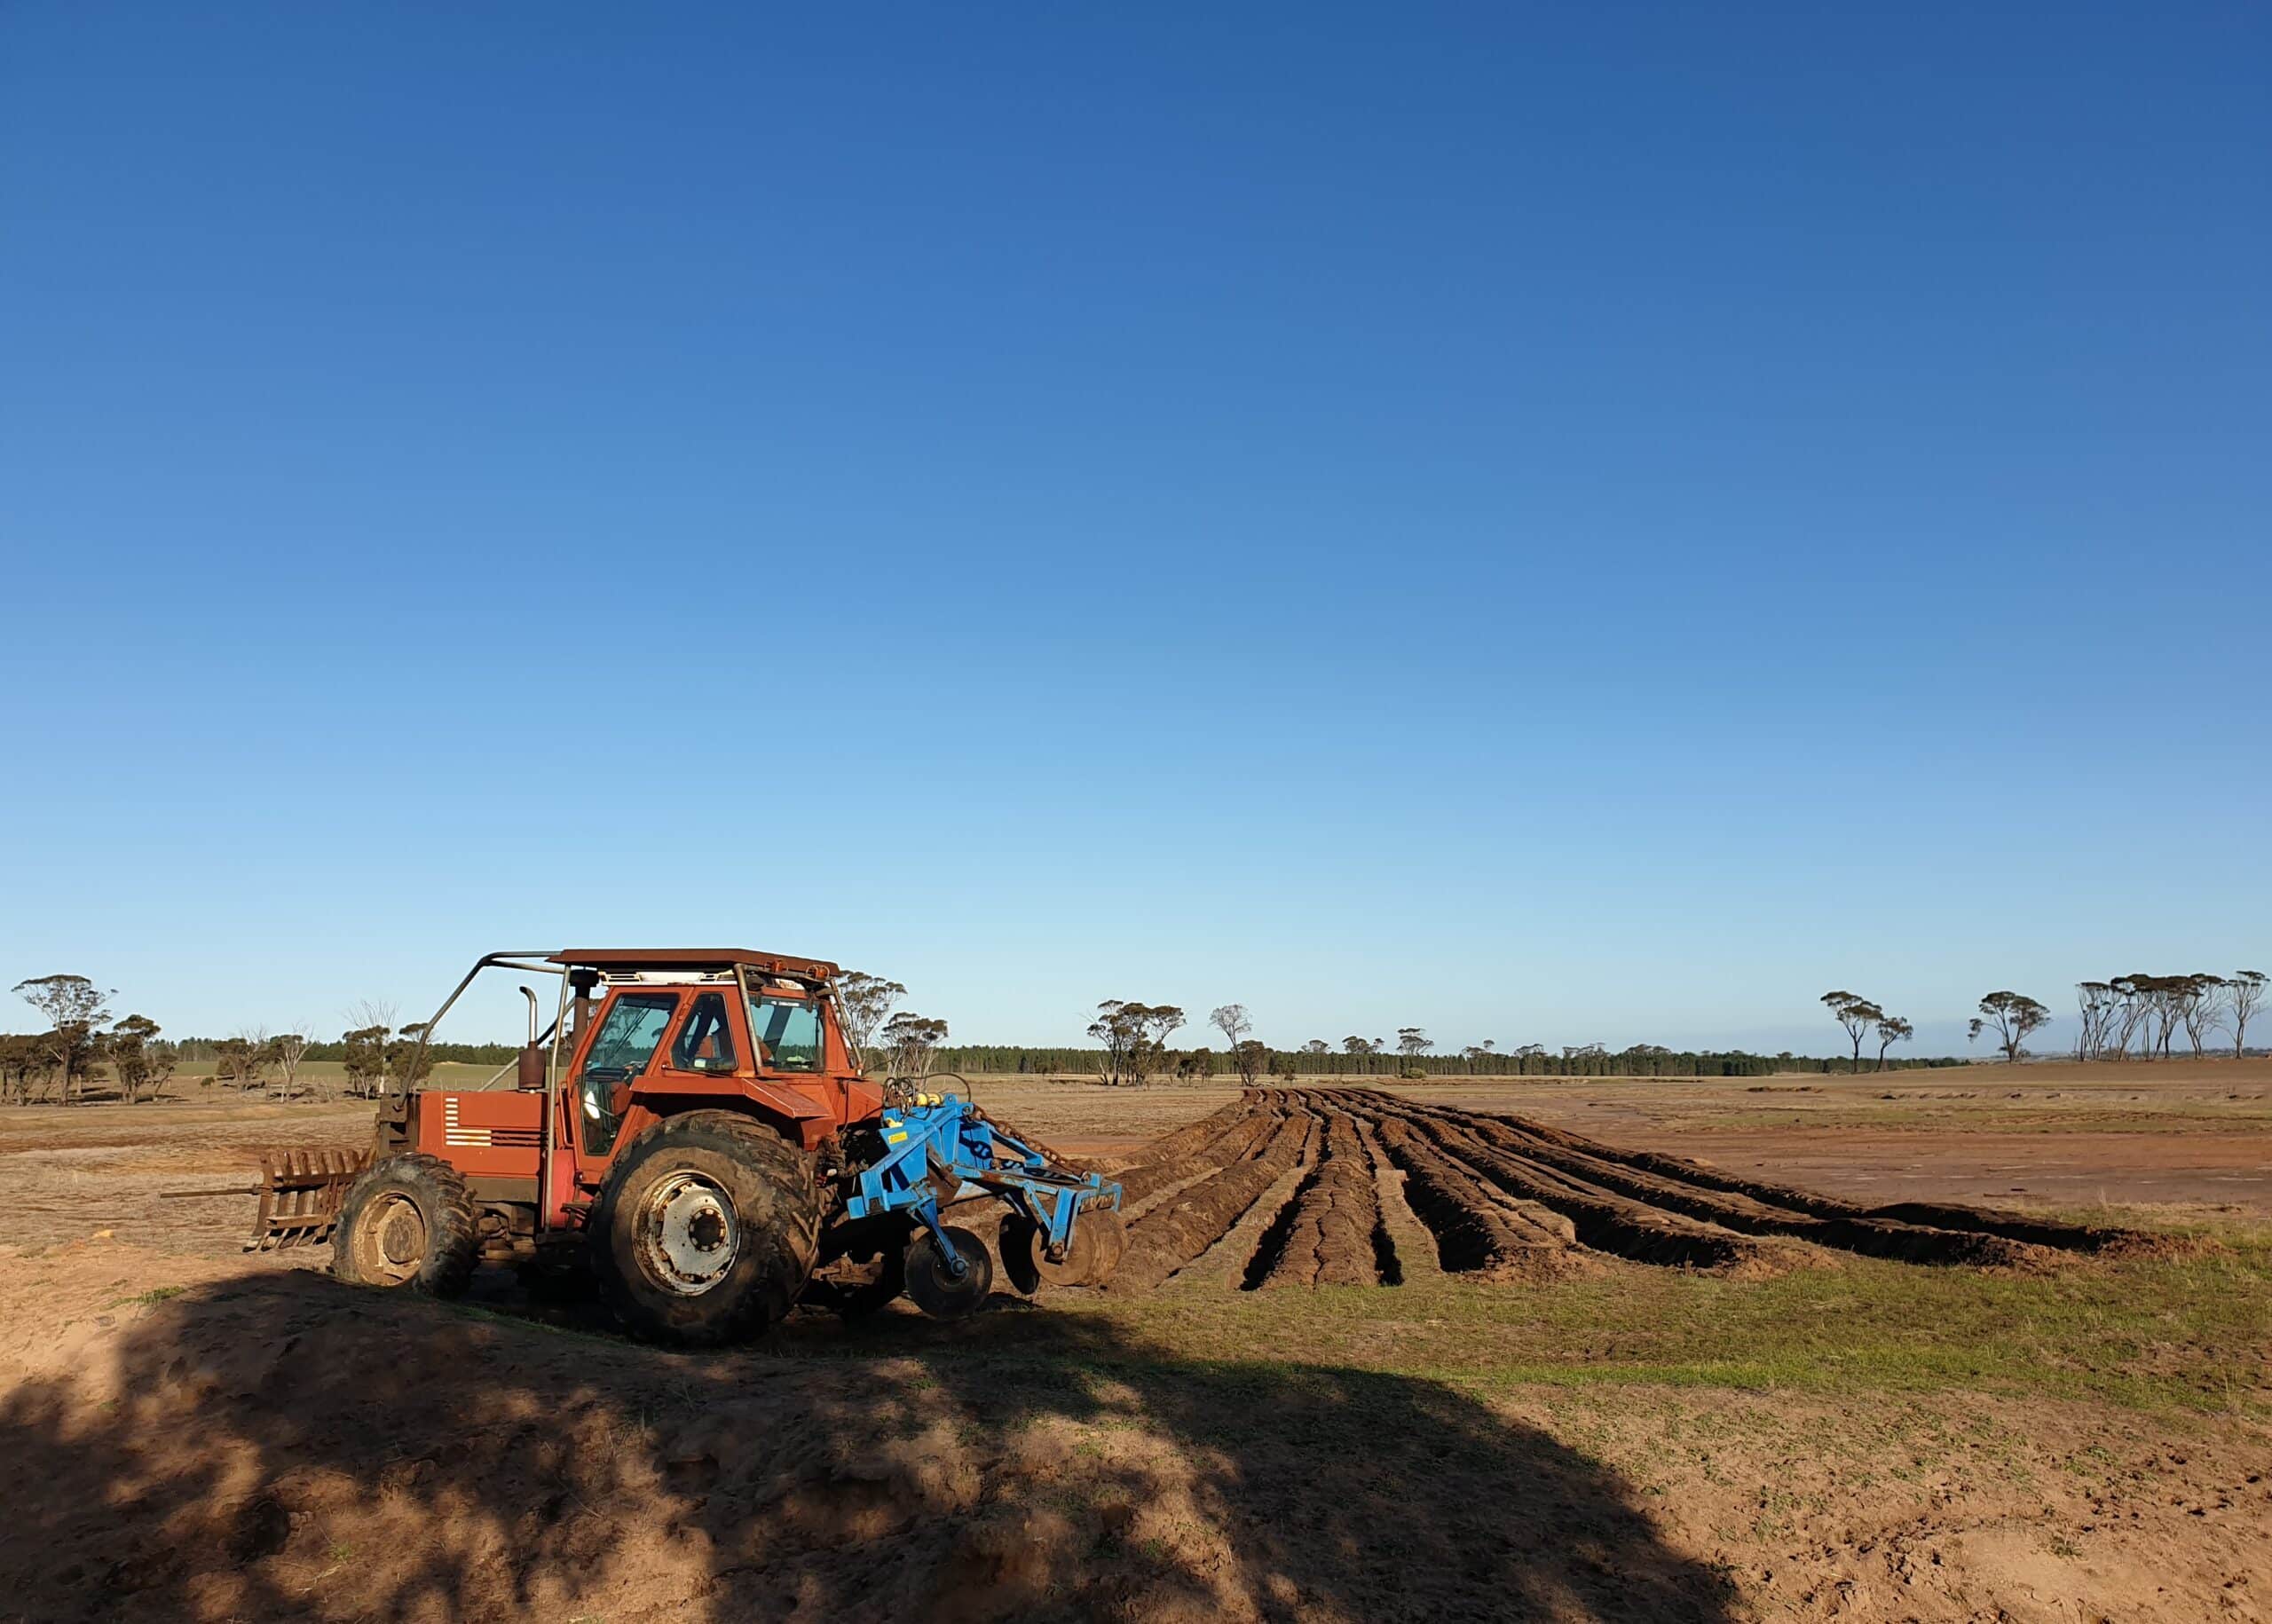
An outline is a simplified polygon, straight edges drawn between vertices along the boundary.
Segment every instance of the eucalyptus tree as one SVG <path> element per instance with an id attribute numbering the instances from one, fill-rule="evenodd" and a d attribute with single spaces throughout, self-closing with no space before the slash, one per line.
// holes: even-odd
<path id="1" fill-rule="evenodd" d="M 1984 1031 L 1992 1030 L 2008 1062 L 2016 1062 L 2022 1058 L 2025 1038 L 2049 1021 L 2049 1011 L 2033 997 L 2002 989 L 1983 997 L 1978 1005 L 1980 1014 L 1968 1022 L 1968 1037 L 1976 1041 Z"/>
<path id="2" fill-rule="evenodd" d="M 2217 975 L 2197 973 L 2173 978 L 2177 984 L 2173 995 L 2178 1022 L 2182 1026 L 2196 1058 L 2205 1055 L 2207 1036 L 2224 1024 L 2226 980 Z"/>
<path id="3" fill-rule="evenodd" d="M 1888 1050 L 1893 1044 L 1908 1041 L 1913 1037 L 1913 1027 L 1906 1018 L 1882 1014 L 1876 1022 L 1879 1046 L 1876 1069 L 1881 1072 L 1886 1068 Z"/>
<path id="4" fill-rule="evenodd" d="M 2111 982 L 2087 981 L 2077 984 L 2079 1029 L 2077 1047 L 2077 1059 L 2096 1060 L 2108 1046 L 2123 1007 L 2123 997 Z"/>
<path id="5" fill-rule="evenodd" d="M 157 1042 L 161 1029 L 157 1023 L 140 1014 L 131 1014 L 115 1023 L 108 1036 L 108 1056 L 126 1103 L 141 1103 L 145 1089 L 153 1100 L 174 1070 L 174 1059 L 170 1050 Z"/>
<path id="6" fill-rule="evenodd" d="M 937 1049 L 949 1035 L 948 1023 L 943 1020 L 923 1017 L 908 1010 L 894 1013 L 882 1028 L 880 1036 L 888 1052 L 891 1075 L 895 1077 L 919 1078 L 929 1076 Z"/>
<path id="7" fill-rule="evenodd" d="M 1137 1001 L 1109 999 L 1099 1003 L 1096 1015 L 1086 1029 L 1089 1036 L 1105 1045 L 1103 1079 L 1110 1084 L 1140 1085 L 1165 1056 L 1165 1039 L 1187 1022 L 1183 1009 L 1169 1005 L 1151 1005 Z"/>
<path id="8" fill-rule="evenodd" d="M 862 971 L 841 972 L 832 986 L 845 1033 L 856 1050 L 864 1052 L 872 1045 L 889 1013 L 908 990 L 903 985 Z"/>
<path id="9" fill-rule="evenodd" d="M 1851 1040 L 1851 1071 L 1858 1073 L 1860 1051 L 1865 1038 L 1874 1025 L 1884 1018 L 1882 1010 L 1874 1003 L 1850 991 L 1836 990 L 1823 995 L 1820 1000 Z"/>
<path id="10" fill-rule="evenodd" d="M 60 1073 L 63 1102 L 70 1103 L 83 1088 L 83 1080 L 100 1055 L 101 1036 L 98 1029 L 111 1019 L 107 1003 L 115 992 L 98 988 L 88 977 L 61 974 L 25 980 L 12 989 L 46 1018 L 51 1029 L 41 1040 L 44 1052 Z"/>
<path id="11" fill-rule="evenodd" d="M 1222 1034 L 1243 1084 L 1252 1085 L 1267 1060 L 1267 1053 L 1263 1045 L 1247 1041 L 1253 1026 L 1245 1005 L 1235 1003 L 1214 1008 L 1209 1017 L 1211 1024 Z"/>
<path id="12" fill-rule="evenodd" d="M 2251 1020 L 2263 1004 L 2269 978 L 2261 970 L 2236 971 L 2227 981 L 2227 1005 L 2235 1043 L 2235 1058 L 2241 1058 L 2244 1054 L 2246 1029 Z"/>

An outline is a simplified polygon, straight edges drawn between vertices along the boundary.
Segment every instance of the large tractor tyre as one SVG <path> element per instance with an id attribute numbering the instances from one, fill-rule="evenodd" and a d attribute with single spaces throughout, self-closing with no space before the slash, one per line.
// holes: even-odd
<path id="1" fill-rule="evenodd" d="M 333 1273 L 350 1283 L 384 1288 L 408 1288 L 440 1297 L 457 1297 L 466 1289 L 477 1259 L 478 1235 L 476 1210 L 462 1176 L 448 1163 L 430 1155 L 408 1154 L 379 1160 L 356 1178 L 343 1196 L 333 1242 Z"/>
<path id="2" fill-rule="evenodd" d="M 752 1337 L 786 1314 L 807 1285 L 818 1254 L 822 1202 L 810 1159 L 761 1123 L 727 1110 L 704 1110 L 667 1118 L 618 1150 L 590 1220 L 590 1257 L 604 1296 L 622 1324 L 637 1337 L 682 1346 L 710 1346 Z"/>

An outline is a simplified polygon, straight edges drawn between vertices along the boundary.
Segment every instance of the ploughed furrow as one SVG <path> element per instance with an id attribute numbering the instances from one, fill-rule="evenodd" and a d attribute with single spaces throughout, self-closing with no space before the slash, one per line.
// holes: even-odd
<path id="1" fill-rule="evenodd" d="M 1208 1116 L 1153 1140 L 1144 1147 L 1141 1154 L 1146 1163 L 1174 1163 L 1200 1155 L 1211 1143 L 1243 1120 L 1252 1116 L 1267 1105 L 1261 1089 L 1245 1089 L 1238 1098 Z"/>
<path id="2" fill-rule="evenodd" d="M 1584 1271 L 1574 1252 L 1575 1232 L 1547 1212 L 1534 1219 L 1502 1204 L 1465 1169 L 1447 1155 L 1400 1116 L 1380 1116 L 1372 1123 L 1387 1156 L 1405 1175 L 1404 1196 L 1408 1206 L 1435 1239 L 1440 1265 L 1447 1273 L 1548 1281 Z"/>
<path id="3" fill-rule="evenodd" d="M 2184 1248 L 2171 1238 L 2118 1226 L 2074 1225 L 2043 1219 L 2006 1210 L 1952 1203 L 1911 1202 L 1888 1204 L 1864 1210 L 1870 1218 L 1933 1226 L 1943 1229 L 1983 1232 L 2035 1246 L 2087 1254 L 2114 1257 L 2138 1254 L 2158 1254 Z"/>
<path id="4" fill-rule="evenodd" d="M 1242 1252 L 1244 1261 L 1237 1272 L 1240 1289 L 1258 1289 L 1281 1257 L 1300 1212 L 1300 1200 L 1316 1181 L 1323 1165 L 1325 1122 L 1321 1115 L 1306 1113 L 1307 1127 L 1300 1152 L 1292 1169 L 1250 1208 L 1247 1215 L 1219 1241 L 1214 1253 Z M 1201 1275 L 1210 1259 L 1204 1257 L 1178 1279 Z"/>
<path id="5" fill-rule="evenodd" d="M 1428 1248 L 1423 1242 L 1433 1240 L 1411 1209 L 1405 1196 L 1405 1175 L 1393 1166 L 1380 1144 L 1375 1124 L 1361 1118 L 1356 1119 L 1358 1135 L 1374 1182 L 1378 1218 L 1372 1238 L 1377 1272 L 1384 1286 L 1401 1286 L 1406 1275 L 1408 1250 L 1399 1249 L 1398 1237 L 1401 1234 L 1414 1266 L 1425 1271 Z"/>
<path id="6" fill-rule="evenodd" d="M 1770 1209 L 1785 1210 L 1826 1220 L 1898 1226 L 1940 1234 L 1964 1234 L 1997 1237 L 2023 1245 L 2088 1253 L 2159 1250 L 2161 1238 L 2118 1227 L 2064 1224 L 2008 1210 L 1954 1203 L 1906 1202 L 1872 1207 L 1803 1188 L 1743 1178 L 1685 1158 L 1617 1147 L 1522 1117 L 1476 1113 L 1460 1115 L 1499 1124 L 1542 1145 L 1666 1179 L 1740 1197 Z M 1973 1263 L 2025 1260 L 2024 1253 L 2009 1259 L 1994 1256 L 1916 1257 L 1919 1261 Z M 1879 1256 L 1910 1257 L 1888 1240 Z"/>
<path id="7" fill-rule="evenodd" d="M 1312 1171 L 1281 1218 L 1282 1226 L 1255 1256 L 1259 1273 L 1250 1271 L 1250 1281 L 1264 1287 L 1378 1284 L 1374 1237 L 1380 1226 L 1380 1209 L 1372 1173 L 1354 1119 L 1343 1110 L 1328 1110 L 1323 1115 L 1321 1148 Z"/>
<path id="8" fill-rule="evenodd" d="M 1126 1252 L 1107 1290 L 1144 1291 L 1176 1276 L 1179 1289 L 1401 1283 L 1408 1272 L 1544 1281 L 1600 1270 L 1605 1254 L 1649 1265 L 1756 1273 L 1831 1265 L 1847 1252 L 1923 1264 L 2043 1269 L 2065 1251 L 2160 1254 L 2185 1244 L 2130 1230 L 2055 1223 L 2018 1213 L 1948 1203 L 1909 1202 L 1874 1207 L 1727 1173 L 1685 1158 L 1620 1148 L 1523 1117 L 1456 1109 L 1369 1089 L 1247 1089 L 1237 1101 L 1149 1145 L 1141 1163 L 1118 1173 L 1128 1225 Z"/>
<path id="9" fill-rule="evenodd" d="M 1771 1205 L 1748 1194 L 1715 1190 L 1546 1141 L 1500 1120 L 1479 1115 L 1447 1114 L 1494 1147 L 1533 1164 L 1603 1190 L 1748 1234 L 1785 1236 L 1850 1251 L 1909 1262 L 2016 1267 L 2041 1266 L 2047 1259 L 2042 1250 L 1997 1235 L 1946 1230 L 1870 1217 L 1826 1217 Z"/>
<path id="10" fill-rule="evenodd" d="M 1265 1192 L 1294 1167 L 1315 1121 L 1307 1110 L 1276 1118 L 1277 1125 L 1260 1154 L 1232 1163 L 1160 1205 L 1130 1227 L 1124 1253 L 1116 1271 L 1104 1285 L 1106 1290 L 1126 1292 L 1154 1288 L 1183 1265 L 1202 1255 L 1230 1229 Z"/>
<path id="11" fill-rule="evenodd" d="M 1519 1196 L 1541 1203 L 1568 1219 L 1585 1247 L 1646 1263 L 1697 1268 L 1739 1269 L 1747 1273 L 1779 1272 L 1818 1259 L 1790 1242 L 1741 1234 L 1709 1222 L 1667 1211 L 1502 1149 L 1443 1112 L 1391 1101 L 1384 1107 L 1476 1174 Z"/>
<path id="12" fill-rule="evenodd" d="M 1257 1154 L 1274 1131 L 1282 1116 L 1278 1110 L 1256 1108 L 1242 1101 L 1243 1113 L 1232 1118 L 1192 1151 L 1173 1156 L 1153 1155 L 1144 1163 L 1113 1175 L 1122 1186 L 1124 1207 L 1132 1208 L 1182 1181 L 1211 1170 L 1219 1169 Z"/>

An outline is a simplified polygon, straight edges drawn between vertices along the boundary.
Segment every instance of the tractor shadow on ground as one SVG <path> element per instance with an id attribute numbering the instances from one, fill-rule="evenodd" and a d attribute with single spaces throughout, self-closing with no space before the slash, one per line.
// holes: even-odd
<path id="1" fill-rule="evenodd" d="M 832 1339 L 808 1327 L 749 1352 L 673 1354 L 467 1308 L 346 1288 L 310 1272 L 272 1272 L 197 1289 L 88 1336 L 67 1370 L 20 1383 L 0 1400 L 0 1570 L 18 1576 L 0 1619 L 615 1618 L 1519 1619 L 1724 1620 L 1733 1594 L 1720 1574 L 1668 1548 L 1615 1472 L 1440 1383 L 1311 1365 L 1182 1362 L 1145 1349 L 1102 1313 L 999 1313 L 948 1328 L 901 1317 Z"/>

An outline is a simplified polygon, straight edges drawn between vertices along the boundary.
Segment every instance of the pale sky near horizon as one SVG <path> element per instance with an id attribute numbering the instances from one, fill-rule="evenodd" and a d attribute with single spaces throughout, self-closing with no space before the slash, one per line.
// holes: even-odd
<path id="1" fill-rule="evenodd" d="M 176 1034 L 305 1024 L 329 1037 L 365 997 L 422 1015 L 478 951 L 509 945 L 734 943 L 813 954 L 893 975 L 961 1039 L 1071 1044 L 1100 997 L 1249 1005 L 1274 1044 L 1424 1025 L 1438 1040 L 1837 1048 L 1818 994 L 1850 987 L 1916 1021 L 1919 1052 L 1958 1052 L 1973 999 L 2010 986 L 2066 1011 L 2079 978 L 2272 966 L 2266 638 L 2272 491 L 2272 15 L 2260 7 L 1141 7 L 1100 12 L 74 5 L 0 10 L 0 742 L 17 771 L 0 810 L 0 980 L 84 972 Z"/>

